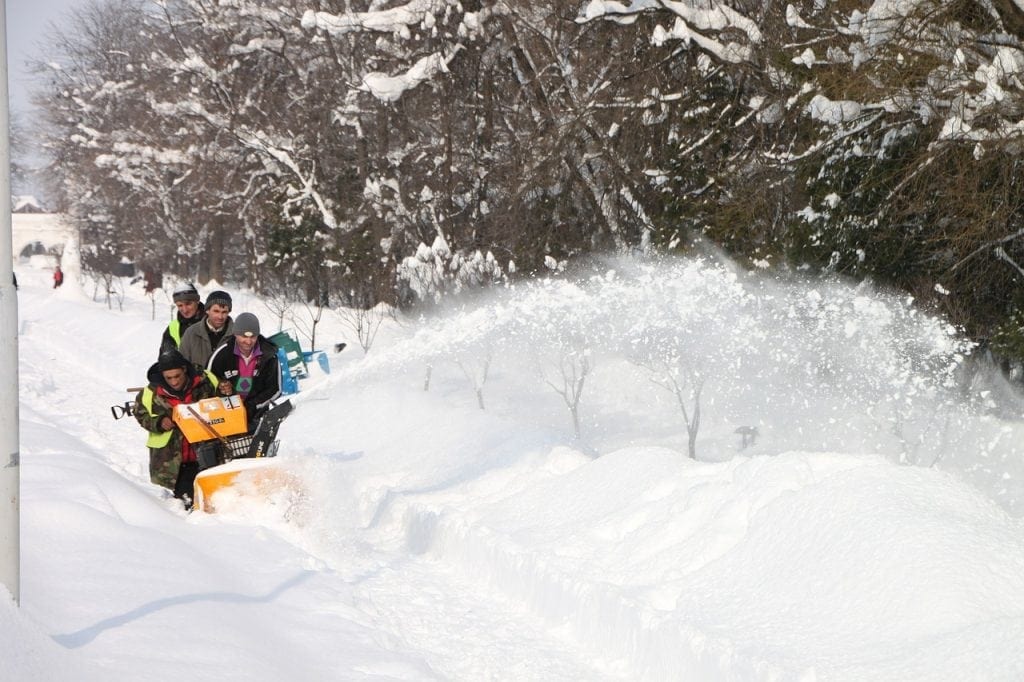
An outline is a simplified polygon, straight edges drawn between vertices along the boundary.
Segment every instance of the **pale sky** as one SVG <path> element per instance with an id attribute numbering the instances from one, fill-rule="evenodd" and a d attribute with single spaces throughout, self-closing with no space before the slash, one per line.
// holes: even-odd
<path id="1" fill-rule="evenodd" d="M 50 24 L 61 24 L 65 19 L 71 7 L 84 4 L 86 0 L 0 0 L 6 4 L 8 76 L 10 106 L 12 111 L 25 117 L 30 109 L 28 90 L 30 75 L 25 63 L 31 58 L 39 58 L 41 54 L 40 44 Z"/>
<path id="2" fill-rule="evenodd" d="M 5 9 L 9 107 L 12 119 L 26 123 L 32 120 L 32 107 L 30 99 L 31 74 L 25 62 L 43 57 L 41 45 L 51 25 L 61 25 L 68 20 L 68 14 L 73 6 L 85 4 L 88 0 L 0 0 L 0 6 Z M 29 194 L 43 199 L 44 192 L 31 177 L 23 183 L 16 183 L 12 189 L 17 194 Z M 42 161 L 29 151 L 28 163 L 35 166 Z"/>

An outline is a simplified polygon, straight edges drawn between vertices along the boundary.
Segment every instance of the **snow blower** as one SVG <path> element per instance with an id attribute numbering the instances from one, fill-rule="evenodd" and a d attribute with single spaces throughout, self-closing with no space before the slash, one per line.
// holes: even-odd
<path id="1" fill-rule="evenodd" d="M 204 399 L 190 405 L 180 405 L 175 409 L 174 420 L 191 443 L 200 443 L 216 439 L 219 443 L 222 463 L 214 461 L 202 461 L 194 483 L 193 510 L 216 511 L 214 495 L 225 494 L 229 489 L 233 495 L 265 497 L 278 488 L 295 484 L 294 477 L 273 460 L 279 446 L 276 436 L 282 420 L 294 409 L 288 400 L 274 406 L 261 417 L 252 432 L 248 433 L 245 406 L 237 396 Z"/>

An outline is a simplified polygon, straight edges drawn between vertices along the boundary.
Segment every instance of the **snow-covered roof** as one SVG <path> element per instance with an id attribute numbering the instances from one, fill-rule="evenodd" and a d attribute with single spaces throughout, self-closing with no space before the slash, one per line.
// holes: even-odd
<path id="1" fill-rule="evenodd" d="M 40 202 L 34 196 L 28 195 L 14 197 L 12 203 L 12 212 L 17 213 L 43 213 L 47 212 Z"/>

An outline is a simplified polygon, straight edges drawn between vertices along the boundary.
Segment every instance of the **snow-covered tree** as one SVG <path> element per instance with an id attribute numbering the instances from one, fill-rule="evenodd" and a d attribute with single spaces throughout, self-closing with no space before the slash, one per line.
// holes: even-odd
<path id="1" fill-rule="evenodd" d="M 183 0 L 154 6 L 127 0 L 103 0 L 87 6 L 43 62 L 50 77 L 43 98 L 60 204 L 79 220 L 94 251 L 126 252 L 144 266 L 190 276 L 245 281 L 257 287 L 275 277 L 308 301 L 338 298 L 347 305 L 412 304 L 498 281 L 547 272 L 547 265 L 603 251 L 688 249 L 707 240 L 758 265 L 786 263 L 898 285 L 980 336 L 1010 332 L 1010 317 L 1024 301 L 1024 207 L 1020 168 L 1024 15 L 1017 3 L 1001 0 L 796 0 L 788 3 L 700 1 L 575 1 L 335 0 L 310 6 L 295 2 Z"/>

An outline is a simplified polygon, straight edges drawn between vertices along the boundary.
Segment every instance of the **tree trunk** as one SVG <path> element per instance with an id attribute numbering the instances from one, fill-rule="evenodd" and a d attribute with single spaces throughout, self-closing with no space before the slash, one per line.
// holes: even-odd
<path id="1" fill-rule="evenodd" d="M 211 231 L 208 255 L 209 260 L 208 271 L 210 279 L 223 284 L 224 226 L 224 219 L 218 215 L 214 220 Z"/>

